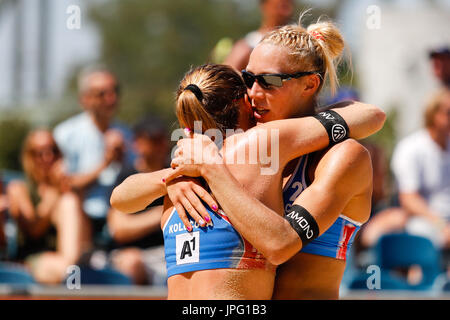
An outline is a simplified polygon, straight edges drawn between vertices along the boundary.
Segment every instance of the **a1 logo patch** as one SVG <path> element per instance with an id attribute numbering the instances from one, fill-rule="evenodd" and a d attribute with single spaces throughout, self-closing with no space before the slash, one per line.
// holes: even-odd
<path id="1" fill-rule="evenodd" d="M 198 230 L 197 232 L 187 233 L 180 234 L 176 236 L 176 261 L 177 265 L 191 263 L 199 262 L 199 257 L 200 247 L 199 238 L 200 234 Z"/>

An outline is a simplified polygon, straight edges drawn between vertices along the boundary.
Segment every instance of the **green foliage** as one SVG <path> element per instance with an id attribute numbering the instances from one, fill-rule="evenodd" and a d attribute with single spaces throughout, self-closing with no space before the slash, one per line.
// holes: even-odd
<path id="1" fill-rule="evenodd" d="M 134 0 L 124 1 L 114 0 L 91 6 L 90 11 L 90 18 L 96 25 L 103 41 L 101 61 L 117 73 L 123 87 L 119 117 L 130 124 L 141 116 L 149 112 L 159 114 L 174 121 L 174 109 L 175 93 L 178 83 L 191 66 L 197 66 L 208 62 L 212 49 L 221 38 L 226 37 L 237 39 L 259 25 L 259 12 L 255 9 L 250 16 L 239 10 L 239 6 L 233 1 L 191 0 L 154 0 L 150 1 Z"/>
<path id="2" fill-rule="evenodd" d="M 22 170 L 19 157 L 21 149 L 22 144 L 30 128 L 28 121 L 18 118 L 12 118 L 10 119 L 2 117 L 0 121 L 0 148 L 1 152 L 0 161 L 0 168 L 5 168 L 18 171 Z"/>

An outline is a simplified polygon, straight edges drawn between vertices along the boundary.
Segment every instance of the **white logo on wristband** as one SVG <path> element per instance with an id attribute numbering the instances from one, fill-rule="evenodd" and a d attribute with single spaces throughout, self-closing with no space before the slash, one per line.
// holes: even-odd
<path id="1" fill-rule="evenodd" d="M 346 135 L 347 134 L 346 131 L 345 127 L 340 124 L 334 124 L 332 128 L 332 138 L 334 142 L 338 142 L 343 139 Z"/>

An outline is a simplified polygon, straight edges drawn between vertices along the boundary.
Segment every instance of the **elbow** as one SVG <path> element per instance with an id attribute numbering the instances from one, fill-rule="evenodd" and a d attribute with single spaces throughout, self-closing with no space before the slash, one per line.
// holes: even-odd
<path id="1" fill-rule="evenodd" d="M 265 256 L 268 261 L 272 264 L 276 266 L 286 262 L 298 252 L 301 248 L 301 242 L 298 238 L 293 241 L 285 241 L 272 244 L 270 248 L 267 248 Z"/>
<path id="2" fill-rule="evenodd" d="M 274 253 L 266 256 L 266 259 L 273 265 L 277 266 L 287 261 L 290 258 L 286 258 L 278 253 Z"/>
<path id="3" fill-rule="evenodd" d="M 126 201 L 123 200 L 120 196 L 120 189 L 118 192 L 118 187 L 116 187 L 113 191 L 110 198 L 110 203 L 111 207 L 121 212 L 126 213 L 131 213 L 136 212 L 131 210 L 130 210 L 129 206 L 128 206 Z"/>
<path id="4" fill-rule="evenodd" d="M 111 207 L 117 210 L 121 211 L 119 207 L 120 207 L 121 202 L 117 194 L 117 187 L 113 189 L 110 199 L 110 203 Z"/>
<path id="5" fill-rule="evenodd" d="M 380 130 L 383 127 L 386 120 L 386 114 L 383 110 L 379 109 L 379 112 L 377 114 L 377 119 L 379 120 L 380 126 Z"/>
<path id="6" fill-rule="evenodd" d="M 376 120 L 376 125 L 377 131 L 381 130 L 383 127 L 386 120 L 386 114 L 381 108 L 374 106 L 372 106 L 373 113 Z"/>
<path id="7" fill-rule="evenodd" d="M 287 254 L 286 253 L 285 251 L 281 250 L 275 250 L 273 251 L 268 251 L 268 252 L 265 256 L 268 261 L 273 265 L 277 266 L 282 264 L 287 261 L 291 258 L 291 255 Z"/>

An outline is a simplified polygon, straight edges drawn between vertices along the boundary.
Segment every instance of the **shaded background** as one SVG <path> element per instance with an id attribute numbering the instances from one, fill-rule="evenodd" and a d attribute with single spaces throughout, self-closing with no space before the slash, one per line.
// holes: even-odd
<path id="1" fill-rule="evenodd" d="M 91 64 L 102 64 L 116 73 L 121 85 L 121 96 L 118 118 L 131 126 L 148 114 L 158 115 L 171 130 L 177 128 L 174 110 L 175 92 L 179 82 L 190 67 L 213 61 L 220 62 L 228 51 L 232 43 L 249 32 L 258 28 L 261 20 L 258 0 L 62 0 L 0 0 L 0 171 L 6 181 L 21 175 L 19 156 L 23 139 L 29 130 L 42 126 L 53 128 L 56 124 L 81 111 L 78 103 L 76 77 L 81 68 Z M 440 86 L 433 75 L 429 55 L 430 49 L 450 44 L 450 0 L 394 0 L 390 1 L 344 0 L 297 0 L 293 23 L 301 11 L 309 8 L 313 9 L 303 22 L 307 25 L 325 14 L 338 24 L 347 42 L 351 60 L 338 68 L 341 87 L 355 89 L 362 101 L 380 106 L 389 115 L 384 128 L 370 139 L 380 145 L 389 159 L 398 140 L 422 126 L 422 110 L 429 96 Z M 324 103 L 329 102 L 331 98 L 326 87 L 320 99 Z M 73 25 L 79 9 L 79 28 Z"/>
<path id="2" fill-rule="evenodd" d="M 148 112 L 160 114 L 170 126 L 175 127 L 174 94 L 178 82 L 189 68 L 212 60 L 211 51 L 221 39 L 236 40 L 259 26 L 260 18 L 257 0 L 234 1 L 230 0 L 154 0 L 150 1 L 86 0 L 1 0 L 0 8 L 0 169 L 19 170 L 18 152 L 26 131 L 35 126 L 52 126 L 80 110 L 77 102 L 75 77 L 80 68 L 90 63 L 102 63 L 117 73 L 122 85 L 121 106 L 118 117 L 129 124 Z M 384 130 L 375 137 L 389 152 L 397 139 L 421 126 L 421 109 L 430 92 L 437 87 L 427 56 L 429 48 L 437 44 L 450 43 L 450 1 L 366 1 L 350 0 L 344 1 L 322 0 L 318 1 L 297 1 L 297 13 L 309 7 L 314 9 L 304 22 L 314 21 L 323 13 L 336 21 L 342 30 L 352 53 L 353 73 L 346 66 L 340 69 L 342 85 L 350 85 L 358 90 L 363 100 L 379 106 L 388 112 L 389 118 Z M 73 17 L 69 8 L 74 5 L 80 9 L 80 28 L 69 29 L 67 25 Z"/>

